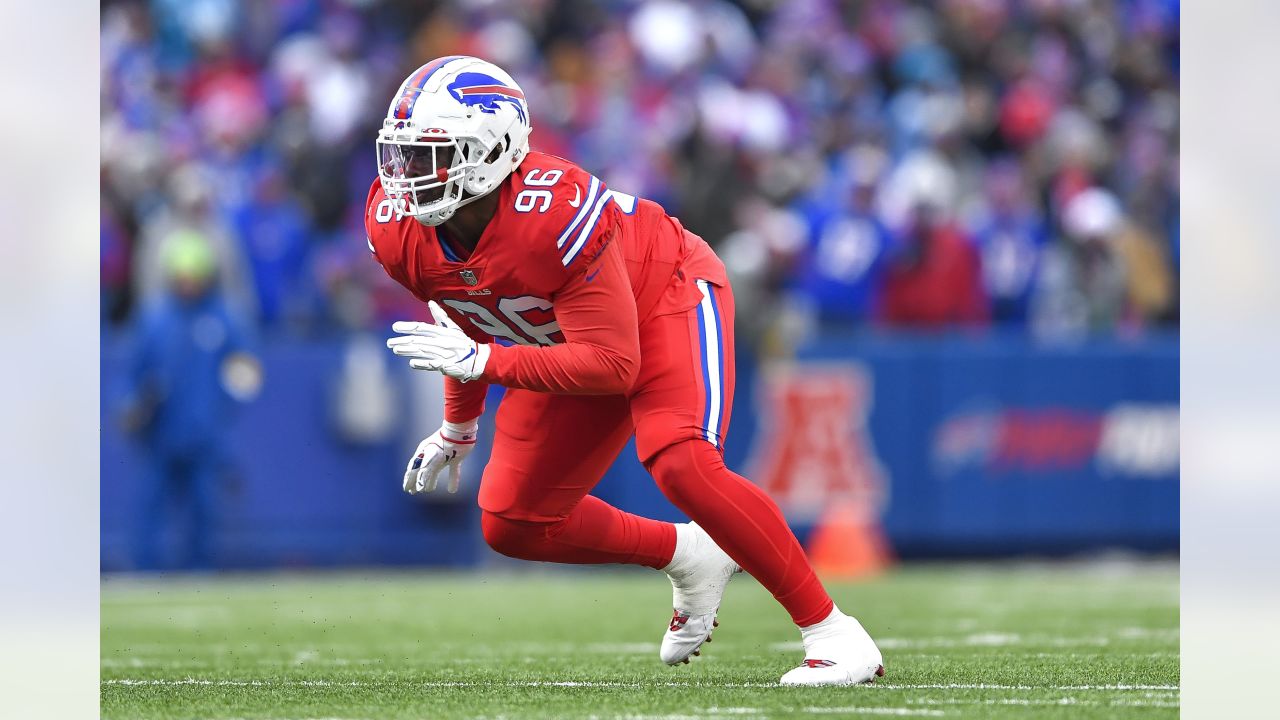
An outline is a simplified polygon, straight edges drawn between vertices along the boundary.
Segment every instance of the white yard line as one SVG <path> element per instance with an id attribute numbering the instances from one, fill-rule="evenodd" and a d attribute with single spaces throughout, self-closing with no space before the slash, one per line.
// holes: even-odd
<path id="1" fill-rule="evenodd" d="M 1176 685 L 1139 685 L 1117 684 L 1093 685 L 1068 685 L 1046 686 L 987 684 L 983 683 L 975 684 L 882 684 L 878 683 L 869 687 L 874 689 L 883 690 L 932 689 L 969 689 L 1010 690 L 1046 690 L 1069 691 L 1120 691 L 1161 690 L 1176 691 L 1181 688 Z"/>
<path id="2" fill-rule="evenodd" d="M 1015 633 L 989 632 L 971 634 L 964 636 L 927 636 L 912 638 L 885 637 L 876 639 L 877 646 L 884 650 L 974 647 L 1040 646 L 1063 647 L 1104 647 L 1119 642 L 1156 639 L 1161 641 L 1178 642 L 1180 632 L 1176 629 L 1159 629 L 1143 630 L 1135 628 L 1122 628 L 1112 636 L 1103 635 L 1074 637 L 1033 635 L 1022 635 Z M 798 641 L 771 643 L 769 649 L 780 652 L 803 651 L 803 644 Z"/>
<path id="3" fill-rule="evenodd" d="M 409 684 L 421 687 L 454 688 L 485 687 L 537 687 L 596 688 L 601 687 L 624 688 L 668 687 L 679 688 L 699 687 L 714 688 L 771 688 L 782 687 L 774 683 L 716 683 L 672 682 L 650 683 L 598 681 L 517 681 L 499 682 L 429 681 Z M 955 683 L 951 684 L 877 684 L 868 686 L 868 690 L 989 690 L 1012 691 L 1041 690 L 1101 692 L 1158 691 L 1179 691 L 1178 685 L 1139 685 L 1117 684 L 1047 686 Z M 103 685 L 142 686 L 181 686 L 186 685 L 207 686 L 260 687 L 285 686 L 325 686 L 360 687 L 383 684 L 359 681 L 337 682 L 322 680 L 241 680 L 223 679 L 219 680 L 192 678 L 178 679 L 144 679 L 114 678 L 101 681 Z"/>
<path id="4" fill-rule="evenodd" d="M 216 680 L 190 678 L 186 678 L 181 680 L 161 679 L 110 679 L 101 681 L 103 685 L 142 686 L 215 686 L 238 687 L 286 687 L 290 686 L 309 687 L 341 686 L 362 687 L 371 684 L 359 681 L 339 682 L 320 680 Z"/>
<path id="5" fill-rule="evenodd" d="M 605 716 L 597 715 L 591 715 L 585 716 L 585 720 L 705 720 L 708 716 L 708 710 L 702 710 L 697 715 L 675 714 L 639 714 L 631 713 Z M 492 716 L 484 715 L 474 716 L 469 720 L 519 720 L 519 716 L 501 714 Z M 733 714 L 737 720 L 768 720 L 767 716 L 760 714 Z M 764 712 L 758 709 L 751 709 L 757 713 Z M 718 713 L 711 713 L 712 716 L 718 716 Z M 722 714 L 725 709 L 720 709 Z"/>
<path id="6" fill-rule="evenodd" d="M 1081 699 L 1072 697 L 1053 699 L 1031 698 L 942 699 L 926 698 L 907 699 L 907 703 L 913 705 L 950 706 L 1050 706 L 1131 707 L 1175 708 L 1180 706 L 1176 700 L 1166 699 L 1161 700 L 1147 699 L 1114 698 L 1110 700 L 1101 700 Z"/>
<path id="7" fill-rule="evenodd" d="M 896 716 L 929 716 L 936 717 L 945 715 L 942 711 L 936 710 L 904 708 L 849 706 L 843 707 L 826 707 L 811 706 L 803 708 L 804 713 L 817 714 L 885 715 Z"/>
<path id="8" fill-rule="evenodd" d="M 653 642 L 634 642 L 630 643 L 588 643 L 576 649 L 580 652 L 608 654 L 644 654 L 657 653 L 659 649 L 659 643 Z"/>

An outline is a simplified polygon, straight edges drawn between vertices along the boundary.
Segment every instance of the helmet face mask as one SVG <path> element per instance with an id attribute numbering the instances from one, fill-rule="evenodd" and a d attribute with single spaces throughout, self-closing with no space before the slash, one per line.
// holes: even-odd
<path id="1" fill-rule="evenodd" d="M 457 209 L 495 190 L 527 154 L 530 127 L 522 90 L 499 68 L 476 58 L 457 56 L 430 61 L 407 78 L 393 99 L 376 144 L 379 175 L 385 196 L 397 201 L 401 212 L 429 225 L 439 225 L 453 216 Z"/>
<path id="2" fill-rule="evenodd" d="M 432 140 L 404 140 L 388 141 L 381 138 L 377 141 L 379 175 L 386 196 L 398 201 L 402 212 L 415 217 L 430 225 L 436 225 L 449 219 L 464 200 L 464 180 L 467 173 L 477 167 L 479 162 L 466 162 L 466 144 L 455 138 Z"/>

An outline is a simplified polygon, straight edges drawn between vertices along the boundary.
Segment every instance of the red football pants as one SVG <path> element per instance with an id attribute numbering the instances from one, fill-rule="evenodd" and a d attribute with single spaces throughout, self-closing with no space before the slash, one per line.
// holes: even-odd
<path id="1" fill-rule="evenodd" d="M 666 497 L 702 527 L 742 567 L 771 592 L 801 627 L 821 621 L 833 607 L 776 504 L 761 489 L 724 466 L 720 445 L 729 423 L 734 384 L 733 351 L 733 298 L 729 287 L 698 281 L 703 301 L 690 310 L 648 318 L 640 327 L 641 365 L 638 381 L 628 396 L 570 396 L 509 389 L 499 408 L 493 452 L 484 473 L 479 497 L 485 540 L 498 552 L 520 559 L 579 564 L 625 563 L 660 568 L 670 563 L 675 545 L 675 526 L 624 512 L 589 494 L 634 432 L 638 454 Z"/>

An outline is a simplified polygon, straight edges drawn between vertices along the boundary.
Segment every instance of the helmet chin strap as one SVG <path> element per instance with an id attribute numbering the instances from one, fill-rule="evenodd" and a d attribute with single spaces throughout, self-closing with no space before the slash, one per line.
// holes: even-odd
<path id="1" fill-rule="evenodd" d="M 451 219 L 458 209 L 467 205 L 493 192 L 493 190 L 483 195 L 471 195 L 464 190 L 462 199 L 452 206 L 446 214 L 436 223 L 431 223 L 427 221 L 426 216 L 432 213 L 425 213 L 413 216 L 414 219 L 427 226 L 434 227 L 444 223 Z M 495 186 L 494 190 L 498 190 Z"/>

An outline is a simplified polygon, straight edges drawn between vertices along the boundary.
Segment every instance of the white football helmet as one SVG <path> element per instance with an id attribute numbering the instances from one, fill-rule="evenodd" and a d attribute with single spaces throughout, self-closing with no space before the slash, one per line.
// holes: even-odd
<path id="1" fill-rule="evenodd" d="M 495 190 L 528 153 L 531 125 L 524 93 L 507 72 L 488 62 L 468 55 L 437 58 L 421 66 L 404 81 L 392 101 L 377 140 L 379 177 L 386 196 L 399 201 L 403 212 L 432 227 L 447 221 L 458 208 Z"/>

